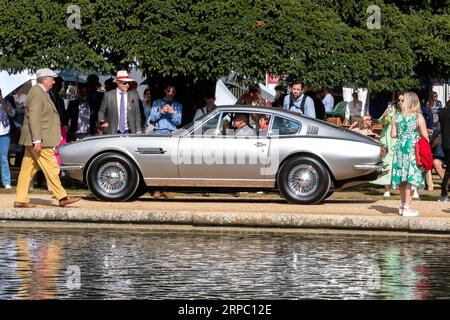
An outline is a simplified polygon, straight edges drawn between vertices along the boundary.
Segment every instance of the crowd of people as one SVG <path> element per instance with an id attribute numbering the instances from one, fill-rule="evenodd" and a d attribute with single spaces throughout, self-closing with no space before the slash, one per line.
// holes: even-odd
<path id="1" fill-rule="evenodd" d="M 20 128 L 20 144 L 23 148 L 16 151 L 16 159 L 21 163 L 15 207 L 32 207 L 28 200 L 28 187 L 36 171 L 41 170 L 51 190 L 61 206 L 73 203 L 80 198 L 67 196 L 59 180 L 58 157 L 53 148 L 63 143 L 74 141 L 93 135 L 102 134 L 152 133 L 158 135 L 169 135 L 181 125 L 183 105 L 175 99 L 177 88 L 173 83 L 165 84 L 163 98 L 154 99 L 149 88 L 145 89 L 142 101 L 137 91 L 137 82 L 130 78 L 127 71 L 121 69 L 113 80 L 105 82 L 105 92 L 100 91 L 99 77 L 90 74 L 86 83 L 78 83 L 76 98 L 66 105 L 60 95 L 63 80 L 50 69 L 40 69 L 37 73 L 37 84 L 26 93 L 17 90 L 5 99 L 0 95 L 0 152 L 2 181 L 4 188 L 11 188 L 8 153 L 11 133 Z M 422 189 L 425 183 L 430 187 L 431 171 L 425 174 L 415 165 L 414 144 L 421 135 L 429 140 L 434 156 L 434 167 L 442 181 L 440 201 L 448 201 L 448 182 L 450 178 L 450 139 L 445 138 L 450 135 L 450 100 L 443 107 L 435 92 L 426 106 L 422 106 L 416 94 L 411 92 L 397 95 L 395 102 L 390 104 L 378 121 L 384 127 L 379 137 L 373 130 L 372 118 L 364 109 L 356 91 L 346 108 L 346 118 L 350 129 L 365 135 L 371 135 L 379 139 L 387 151 L 384 160 L 388 173 L 372 183 L 384 186 L 385 190 L 384 197 L 390 197 L 391 188 L 400 188 L 401 204 L 398 212 L 405 217 L 419 214 L 410 208 L 410 202 L 417 189 Z M 257 84 L 251 85 L 237 100 L 236 104 L 249 105 L 265 105 L 300 113 L 310 117 L 321 119 L 335 107 L 335 99 L 326 88 L 317 92 L 306 91 L 302 81 L 292 81 L 289 94 L 285 94 L 282 87 L 277 86 L 275 101 L 269 103 L 261 97 L 261 89 Z M 256 135 L 255 130 L 268 130 L 270 115 L 258 114 L 256 119 L 242 113 L 234 117 L 234 135 Z M 216 109 L 214 93 L 206 92 L 203 96 L 203 104 L 197 108 L 193 121 Z M 173 198 L 169 192 L 164 190 L 154 192 L 155 197 Z"/>
<path id="2" fill-rule="evenodd" d="M 383 160 L 388 173 L 372 183 L 383 185 L 385 189 L 384 197 L 390 197 L 390 190 L 398 187 L 400 191 L 401 203 L 399 209 L 399 213 L 404 216 L 418 216 L 418 211 L 410 209 L 411 198 L 419 198 L 417 190 L 424 189 L 426 184 L 429 190 L 433 190 L 432 170 L 423 170 L 417 166 L 415 145 L 421 136 L 427 139 L 433 154 L 433 166 L 442 181 L 441 186 L 441 195 L 438 201 L 448 202 L 448 184 L 450 176 L 450 169 L 448 165 L 450 158 L 450 138 L 450 99 L 443 108 L 442 103 L 437 100 L 437 93 L 433 92 L 430 100 L 426 105 L 422 105 L 416 93 L 410 92 L 398 94 L 395 102 L 389 105 L 378 121 L 383 125 L 380 140 L 388 151 Z"/>

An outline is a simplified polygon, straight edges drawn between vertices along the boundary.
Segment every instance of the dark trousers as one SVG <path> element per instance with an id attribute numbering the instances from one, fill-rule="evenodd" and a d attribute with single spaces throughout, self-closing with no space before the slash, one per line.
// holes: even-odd
<path id="1" fill-rule="evenodd" d="M 448 193 L 447 185 L 450 178 L 450 148 L 443 148 L 444 156 L 445 154 L 445 159 L 446 167 L 445 172 L 441 186 L 441 196 L 446 196 Z"/>

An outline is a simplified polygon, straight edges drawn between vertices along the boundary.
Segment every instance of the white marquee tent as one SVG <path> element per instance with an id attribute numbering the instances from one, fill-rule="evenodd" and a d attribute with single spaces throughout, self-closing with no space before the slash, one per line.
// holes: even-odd
<path id="1" fill-rule="evenodd" d="M 9 94 L 22 85 L 26 84 L 27 82 L 30 87 L 35 84 L 36 79 L 36 75 L 33 73 L 29 73 L 29 71 L 24 71 L 20 73 L 14 74 L 10 74 L 6 71 L 0 71 L 0 89 L 1 87 L 3 98 Z"/>

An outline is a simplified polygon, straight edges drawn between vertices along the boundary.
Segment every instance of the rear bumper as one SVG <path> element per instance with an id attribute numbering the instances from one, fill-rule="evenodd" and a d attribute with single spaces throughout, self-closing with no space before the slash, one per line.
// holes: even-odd
<path id="1" fill-rule="evenodd" d="M 379 172 L 383 170 L 385 166 L 382 162 L 378 162 L 380 163 L 372 164 L 374 163 L 361 164 L 355 165 L 353 166 L 355 170 L 361 170 L 363 171 L 374 170 Z"/>
<path id="2" fill-rule="evenodd" d="M 386 165 L 381 162 L 374 164 L 364 164 L 354 165 L 354 170 L 366 171 L 367 173 L 360 176 L 355 177 L 343 180 L 334 181 L 333 185 L 332 185 L 331 189 L 343 189 L 363 184 L 367 183 L 374 180 L 387 173 L 385 169 Z"/>

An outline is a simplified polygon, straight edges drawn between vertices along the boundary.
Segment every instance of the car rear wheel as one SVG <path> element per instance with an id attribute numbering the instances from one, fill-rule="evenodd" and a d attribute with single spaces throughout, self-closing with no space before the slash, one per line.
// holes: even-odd
<path id="1" fill-rule="evenodd" d="M 87 170 L 86 180 L 88 187 L 95 197 L 101 200 L 112 201 L 125 201 L 130 199 L 136 192 L 140 183 L 140 177 L 134 165 L 129 159 L 122 155 L 114 153 L 106 153 L 96 157 Z"/>
<path id="2" fill-rule="evenodd" d="M 330 177 L 328 172 L 324 165 L 319 161 L 310 157 L 297 157 L 289 160 L 284 163 L 280 170 L 277 181 L 281 194 L 290 202 L 298 204 L 316 204 L 323 200 L 329 191 L 330 185 Z"/>

